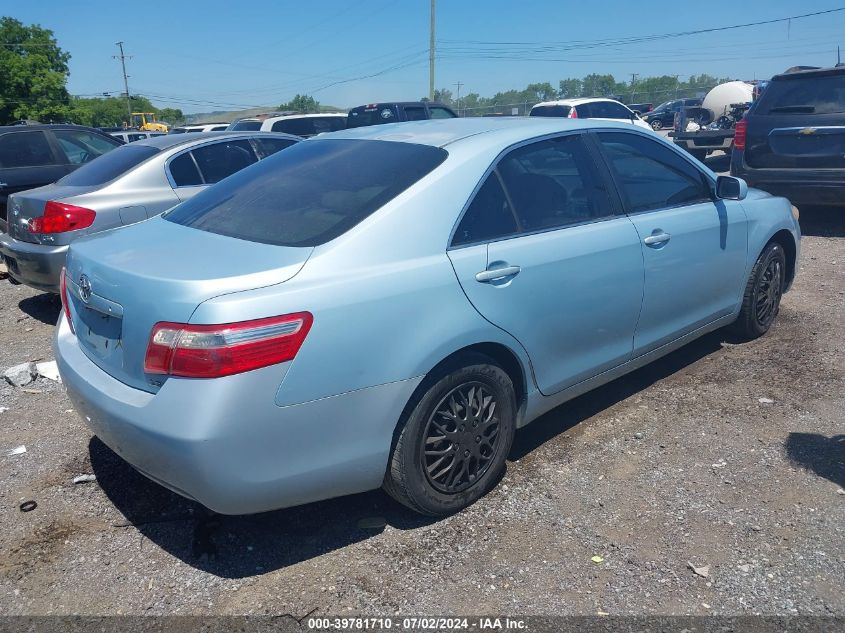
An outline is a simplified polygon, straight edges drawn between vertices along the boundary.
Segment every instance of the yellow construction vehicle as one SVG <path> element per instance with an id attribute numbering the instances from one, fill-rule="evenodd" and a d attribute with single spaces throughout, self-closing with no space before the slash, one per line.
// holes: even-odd
<path id="1" fill-rule="evenodd" d="M 167 124 L 156 121 L 156 114 L 149 112 L 132 112 L 131 115 L 132 118 L 130 126 L 142 131 L 168 132 L 168 126 Z"/>

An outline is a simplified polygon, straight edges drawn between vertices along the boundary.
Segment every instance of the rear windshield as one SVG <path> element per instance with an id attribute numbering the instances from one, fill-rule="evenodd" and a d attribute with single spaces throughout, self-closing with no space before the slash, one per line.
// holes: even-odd
<path id="1" fill-rule="evenodd" d="M 218 234 L 271 245 L 303 247 L 322 244 L 344 233 L 429 173 L 445 160 L 448 152 L 439 148 L 408 143 L 368 140 L 325 139 L 299 143 L 235 174 L 174 208 L 166 217 L 169 221 Z"/>
<path id="2" fill-rule="evenodd" d="M 232 131 L 256 131 L 260 130 L 262 123 L 261 121 L 253 120 L 243 120 L 233 123 L 227 128 Z"/>
<path id="3" fill-rule="evenodd" d="M 305 117 L 279 120 L 272 125 L 271 131 L 291 134 L 303 137 L 308 137 L 323 133 L 342 130 L 346 128 L 346 117 L 336 117 Z"/>
<path id="4" fill-rule="evenodd" d="M 825 114 L 845 112 L 845 73 L 835 75 L 820 75 L 771 81 L 763 92 L 759 99 L 755 114 Z"/>
<path id="5" fill-rule="evenodd" d="M 353 109 L 348 113 L 347 127 L 351 128 L 397 122 L 400 120 L 397 115 L 396 106 L 385 104 L 386 105 L 362 106 Z"/>
<path id="6" fill-rule="evenodd" d="M 536 106 L 531 109 L 529 116 L 546 117 L 568 117 L 571 110 L 571 106 L 565 105 L 547 105 L 545 106 Z"/>
<path id="7" fill-rule="evenodd" d="M 58 184 L 73 186 L 94 186 L 104 184 L 122 175 L 158 153 L 161 149 L 144 145 L 131 144 L 119 147 L 85 164 L 59 180 Z"/>

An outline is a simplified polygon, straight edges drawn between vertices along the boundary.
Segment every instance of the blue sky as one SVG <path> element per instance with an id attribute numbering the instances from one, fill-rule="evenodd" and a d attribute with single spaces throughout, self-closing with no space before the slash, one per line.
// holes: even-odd
<path id="1" fill-rule="evenodd" d="M 123 91 L 115 41 L 124 40 L 131 92 L 148 96 L 156 105 L 178 107 L 189 113 L 278 105 L 298 93 L 312 94 L 321 103 L 347 107 L 373 101 L 418 99 L 428 92 L 429 0 L 347 0 L 238 2 L 210 0 L 203 2 L 129 2 L 34 0 L 27 2 L 0 0 L 0 14 L 53 29 L 61 47 L 71 53 L 69 89 L 72 94 L 87 95 Z M 581 76 L 593 72 L 614 74 L 620 81 L 632 76 L 709 74 L 739 78 L 764 78 L 795 64 L 832 65 L 838 43 L 845 47 L 845 11 L 770 25 L 648 42 L 594 46 L 596 41 L 703 29 L 786 17 L 845 6 L 837 3 L 766 0 L 693 2 L 612 0 L 587 1 L 537 0 L 437 0 L 437 36 L 441 50 L 436 69 L 436 86 L 446 88 L 485 95 L 531 83 Z"/>

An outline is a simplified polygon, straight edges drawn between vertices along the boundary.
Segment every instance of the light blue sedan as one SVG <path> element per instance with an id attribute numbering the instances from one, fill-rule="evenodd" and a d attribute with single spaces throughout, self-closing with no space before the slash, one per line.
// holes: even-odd
<path id="1" fill-rule="evenodd" d="M 587 120 L 478 118 L 419 122 L 360 128 L 307 140 L 235 174 L 160 217 L 117 231 L 73 242 L 61 288 L 65 307 L 54 339 L 60 371 L 75 407 L 102 441 L 149 478 L 222 514 L 253 513 L 382 487 L 396 499 L 422 514 L 445 515 L 471 504 L 496 485 L 517 428 L 570 399 L 637 368 L 710 331 L 732 324 L 741 335 L 751 339 L 767 332 L 796 273 L 800 239 L 797 213 L 787 200 L 749 189 L 740 179 L 716 176 L 701 164 L 649 132 L 628 125 Z"/>

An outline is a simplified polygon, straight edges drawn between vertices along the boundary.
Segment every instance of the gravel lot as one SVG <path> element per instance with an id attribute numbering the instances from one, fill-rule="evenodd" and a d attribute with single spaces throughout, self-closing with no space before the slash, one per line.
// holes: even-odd
<path id="1" fill-rule="evenodd" d="M 256 516 L 220 518 L 144 479 L 89 433 L 71 409 L 60 385 L 41 378 L 26 391 L 0 384 L 0 437 L 0 614 L 308 614 L 573 614 L 845 614 L 845 335 L 845 209 L 803 214 L 803 255 L 795 288 L 786 296 L 774 330 L 757 342 L 738 344 L 719 331 L 658 362 L 549 413 L 518 434 L 505 477 L 496 491 L 460 515 L 437 521 L 417 518 L 379 491 Z M 52 358 L 51 335 L 60 307 L 58 299 L 4 281 L 0 283 L 0 369 L 30 360 Z M 74 475 L 96 473 L 96 483 L 72 484 Z M 18 504 L 31 498 L 39 504 L 33 512 L 19 512 Z M 5 450 L 23 444 L 28 452 L 8 457 Z"/>

